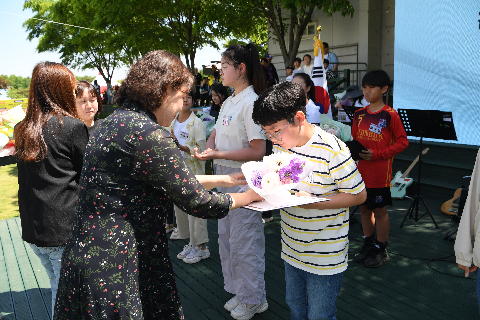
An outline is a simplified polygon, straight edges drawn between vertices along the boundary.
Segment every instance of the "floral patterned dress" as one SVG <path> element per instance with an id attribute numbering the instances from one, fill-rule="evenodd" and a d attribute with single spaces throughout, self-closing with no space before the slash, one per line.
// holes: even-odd
<path id="1" fill-rule="evenodd" d="M 168 242 L 164 225 L 168 204 L 172 202 L 186 212 L 201 218 L 222 218 L 227 214 L 232 200 L 228 195 L 208 191 L 200 184 L 186 166 L 178 149 L 168 131 L 158 125 L 154 114 L 127 100 L 124 105 L 107 118 L 99 127 L 87 146 L 80 184 L 79 201 L 71 235 L 64 251 L 55 309 L 54 319 L 183 319 L 183 314 L 175 282 L 173 269 L 168 253 Z"/>

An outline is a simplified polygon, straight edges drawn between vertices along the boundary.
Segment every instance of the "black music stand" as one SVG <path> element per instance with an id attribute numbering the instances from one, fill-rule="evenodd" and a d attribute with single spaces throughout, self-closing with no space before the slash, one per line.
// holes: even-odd
<path id="1" fill-rule="evenodd" d="M 409 216 L 417 222 L 428 213 L 437 229 L 439 228 L 420 193 L 421 181 L 421 174 L 423 142 L 423 138 L 430 138 L 446 140 L 457 140 L 451 112 L 447 112 L 436 110 L 399 109 L 398 112 L 405 129 L 407 136 L 413 136 L 420 137 L 420 146 L 418 168 L 418 178 L 417 193 L 413 199 L 408 211 L 399 227 L 402 228 L 406 220 Z M 426 209 L 426 213 L 419 217 L 418 213 L 420 202 L 421 201 Z M 415 215 L 412 214 L 415 210 Z"/>
<path id="2" fill-rule="evenodd" d="M 353 123 L 354 119 L 354 113 L 358 110 L 362 108 L 362 107 L 351 106 L 343 105 L 342 106 L 342 107 L 350 120 L 351 123 Z"/>

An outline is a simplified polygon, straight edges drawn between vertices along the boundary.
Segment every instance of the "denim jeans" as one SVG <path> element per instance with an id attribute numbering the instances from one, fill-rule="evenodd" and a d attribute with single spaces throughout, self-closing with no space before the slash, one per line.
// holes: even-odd
<path id="1" fill-rule="evenodd" d="M 51 317 L 53 318 L 55 303 L 56 296 L 60 273 L 62 255 L 64 250 L 65 246 L 53 247 L 38 247 L 33 244 L 29 244 L 36 255 L 39 257 L 42 264 L 45 268 L 50 281 L 52 296 L 52 310 Z"/>
<path id="2" fill-rule="evenodd" d="M 336 308 L 335 303 L 341 288 L 344 272 L 332 275 L 320 275 L 307 272 L 292 266 L 284 261 L 285 267 L 286 293 L 286 301 L 291 311 L 291 320 L 311 320 L 336 319 Z"/>

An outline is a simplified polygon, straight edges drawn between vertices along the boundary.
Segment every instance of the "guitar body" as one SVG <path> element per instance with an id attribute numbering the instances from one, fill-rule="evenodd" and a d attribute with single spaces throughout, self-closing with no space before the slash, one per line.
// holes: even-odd
<path id="1" fill-rule="evenodd" d="M 457 215 L 459 206 L 460 198 L 462 192 L 462 188 L 460 188 L 455 191 L 454 196 L 453 198 L 447 201 L 441 206 L 441 210 L 444 214 L 452 216 L 453 215 Z"/>
<path id="2" fill-rule="evenodd" d="M 391 190 L 391 194 L 392 198 L 397 199 L 402 199 L 405 197 L 406 193 L 406 189 L 413 183 L 413 179 L 405 177 L 406 178 L 402 178 L 402 172 L 398 171 L 395 176 L 391 183 L 392 185 Z"/>

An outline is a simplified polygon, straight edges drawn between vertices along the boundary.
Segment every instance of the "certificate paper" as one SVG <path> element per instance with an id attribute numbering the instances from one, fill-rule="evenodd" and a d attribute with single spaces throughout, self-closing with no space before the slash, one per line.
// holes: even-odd
<path id="1" fill-rule="evenodd" d="M 257 211 L 266 211 L 283 208 L 289 207 L 293 207 L 318 202 L 329 201 L 329 198 L 307 197 L 299 197 L 292 195 L 290 199 L 284 203 L 280 205 L 275 205 L 270 203 L 265 200 L 256 202 L 253 202 L 243 207 L 245 208 Z"/>

